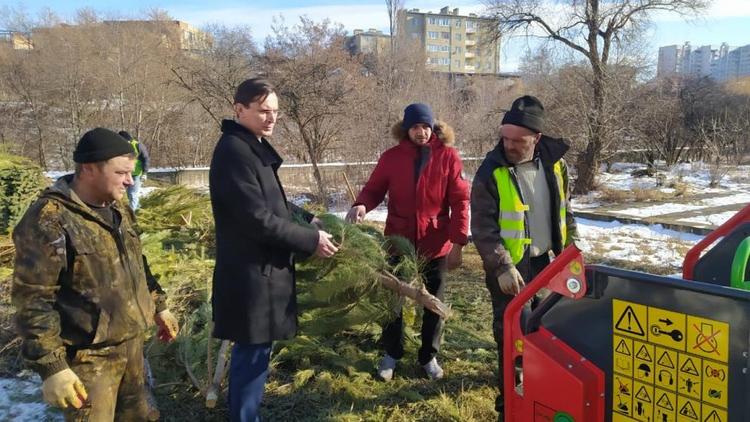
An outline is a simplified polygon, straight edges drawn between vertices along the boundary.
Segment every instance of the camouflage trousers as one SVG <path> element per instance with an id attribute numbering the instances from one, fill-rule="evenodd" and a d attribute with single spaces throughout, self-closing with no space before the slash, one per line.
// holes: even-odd
<path id="1" fill-rule="evenodd" d="M 64 412 L 66 422 L 90 421 L 94 422 L 125 421 L 146 421 L 149 412 L 144 381 L 143 336 L 136 336 L 117 345 L 94 349 L 79 349 L 69 360 L 69 365 L 84 385 L 88 394 L 88 400 L 81 409 L 69 408 Z"/>

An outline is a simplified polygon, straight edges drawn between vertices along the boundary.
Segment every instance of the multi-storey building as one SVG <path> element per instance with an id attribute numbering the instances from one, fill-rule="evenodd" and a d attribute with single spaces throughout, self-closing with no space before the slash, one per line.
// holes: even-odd
<path id="1" fill-rule="evenodd" d="M 33 48 L 32 44 L 29 38 L 18 32 L 5 30 L 0 30 L 0 44 L 4 44 L 10 47 L 15 50 L 29 50 Z"/>
<path id="2" fill-rule="evenodd" d="M 718 81 L 725 81 L 742 77 L 750 76 L 750 45 L 739 47 L 731 47 L 726 43 L 722 43 L 719 47 L 707 45 L 693 49 L 688 41 L 682 46 L 675 45 L 660 47 L 657 68 L 657 77 L 679 76 L 700 77 L 710 77 Z"/>
<path id="3" fill-rule="evenodd" d="M 467 16 L 459 15 L 459 10 L 455 8 L 444 7 L 438 13 L 428 12 L 421 12 L 417 9 L 405 10 L 400 12 L 399 19 L 399 28 L 408 38 L 418 41 L 426 54 L 428 67 L 434 71 L 461 74 L 496 74 L 500 72 L 499 55 L 499 41 L 492 36 L 492 29 L 495 24 L 495 20 L 471 14 Z"/>
<path id="4" fill-rule="evenodd" d="M 390 35 L 386 34 L 379 30 L 374 29 L 370 29 L 366 32 L 360 29 L 355 29 L 352 36 L 347 38 L 346 43 L 346 47 L 349 52 L 354 55 L 359 54 L 364 54 L 381 55 L 389 51 L 391 46 L 391 39 Z"/>

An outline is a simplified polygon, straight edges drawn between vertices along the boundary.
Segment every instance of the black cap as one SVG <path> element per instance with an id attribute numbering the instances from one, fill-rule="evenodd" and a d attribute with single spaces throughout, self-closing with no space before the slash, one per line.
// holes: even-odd
<path id="1" fill-rule="evenodd" d="M 88 163 L 104 161 L 108 160 L 114 157 L 136 153 L 130 143 L 121 136 L 113 131 L 103 128 L 95 128 L 85 133 L 79 141 L 73 154 L 73 158 L 76 163 Z"/>
<path id="2" fill-rule="evenodd" d="M 544 108 L 540 100 L 536 97 L 527 95 L 519 98 L 513 102 L 510 110 L 506 112 L 502 120 L 502 124 L 511 124 L 524 127 L 536 133 L 542 133 L 544 125 Z"/>

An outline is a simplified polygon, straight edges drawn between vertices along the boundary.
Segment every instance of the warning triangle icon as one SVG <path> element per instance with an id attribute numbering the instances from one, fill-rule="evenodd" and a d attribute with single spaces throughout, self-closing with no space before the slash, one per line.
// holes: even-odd
<path id="1" fill-rule="evenodd" d="M 722 422 L 722 420 L 716 410 L 712 410 L 712 412 L 705 418 L 704 422 Z"/>
<path id="2" fill-rule="evenodd" d="M 692 359 L 693 358 L 688 357 L 686 361 L 685 361 L 680 369 L 680 371 L 690 375 L 699 376 L 700 374 L 695 365 Z"/>
<path id="3" fill-rule="evenodd" d="M 680 409 L 679 413 L 684 416 L 691 418 L 695 420 L 699 420 L 699 418 L 695 411 L 694 407 L 692 406 L 691 402 L 687 401 L 686 401 L 682 408 Z"/>
<path id="4" fill-rule="evenodd" d="M 675 366 L 672 359 L 666 351 L 664 351 L 661 355 L 657 363 L 659 365 L 663 366 L 667 368 L 673 369 L 676 367 Z"/>
<path id="5" fill-rule="evenodd" d="M 636 358 L 640 359 L 647 362 L 652 362 L 652 358 L 645 345 L 641 345 L 636 355 Z"/>
<path id="6" fill-rule="evenodd" d="M 641 387 L 636 395 L 636 397 L 644 402 L 649 403 L 651 403 L 651 399 L 650 396 L 645 388 L 646 387 L 641 386 Z"/>
<path id="7" fill-rule="evenodd" d="M 631 352 L 627 345 L 623 339 L 621 339 L 616 348 L 615 351 L 626 356 L 631 356 Z"/>
<path id="8" fill-rule="evenodd" d="M 645 332 L 632 307 L 628 305 L 623 312 L 619 317 L 615 327 L 617 330 L 639 336 L 645 336 Z"/>
<path id="9" fill-rule="evenodd" d="M 656 404 L 660 407 L 670 411 L 674 411 L 674 408 L 669 397 L 665 394 L 667 393 L 662 393 L 661 397 L 659 399 Z"/>

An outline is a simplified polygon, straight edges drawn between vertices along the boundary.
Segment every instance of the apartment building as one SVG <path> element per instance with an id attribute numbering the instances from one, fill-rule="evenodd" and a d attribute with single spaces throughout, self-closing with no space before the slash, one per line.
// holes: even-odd
<path id="1" fill-rule="evenodd" d="M 381 55 L 390 51 L 391 43 L 391 39 L 390 35 L 386 34 L 379 30 L 372 28 L 367 31 L 363 31 L 362 29 L 355 29 L 352 36 L 348 37 L 346 41 L 346 47 L 349 52 L 354 55 L 361 54 Z"/>
<path id="2" fill-rule="evenodd" d="M 723 43 L 719 46 L 706 45 L 694 48 L 687 42 L 680 46 L 675 45 L 660 47 L 657 68 L 657 77 L 683 76 L 690 77 L 709 77 L 721 82 L 743 77 L 750 76 L 750 45 L 739 47 L 731 47 L 727 43 Z"/>
<path id="3" fill-rule="evenodd" d="M 0 44 L 6 45 L 15 50 L 29 50 L 33 48 L 32 44 L 29 38 L 18 32 L 14 31 L 4 30 L 0 30 Z"/>
<path id="4" fill-rule="evenodd" d="M 405 10 L 400 12 L 400 29 L 409 38 L 418 42 L 424 50 L 427 57 L 427 64 L 430 69 L 439 72 L 459 74 L 500 74 L 499 51 L 499 41 L 494 39 L 490 36 L 491 30 L 495 24 L 495 20 L 477 16 L 476 14 L 460 15 L 458 8 L 443 7 L 438 13 L 428 12 L 422 12 L 417 9 Z"/>

